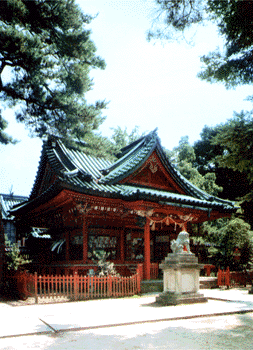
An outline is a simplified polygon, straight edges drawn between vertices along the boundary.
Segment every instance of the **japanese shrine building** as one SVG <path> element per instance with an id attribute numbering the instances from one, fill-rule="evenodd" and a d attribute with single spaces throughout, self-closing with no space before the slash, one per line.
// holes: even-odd
<path id="1" fill-rule="evenodd" d="M 109 259 L 118 264 L 136 264 L 140 262 L 144 262 L 144 278 L 150 279 L 150 262 L 161 262 L 170 251 L 170 242 L 183 229 L 187 230 L 189 223 L 199 223 L 231 215 L 236 209 L 233 203 L 210 195 L 197 188 L 182 176 L 178 172 L 168 159 L 162 147 L 156 130 L 123 148 L 115 163 L 101 158 L 93 157 L 75 149 L 67 148 L 61 140 L 52 137 L 44 143 L 36 179 L 30 197 L 28 201 L 14 208 L 11 212 L 16 218 L 18 229 L 24 232 L 30 227 L 48 228 L 51 238 L 62 241 L 62 253 L 58 254 L 57 263 L 67 266 L 73 265 L 86 266 L 93 266 L 93 252 L 97 250 L 103 250 L 109 253 Z M 46 261 L 53 264 L 52 257 Z"/>

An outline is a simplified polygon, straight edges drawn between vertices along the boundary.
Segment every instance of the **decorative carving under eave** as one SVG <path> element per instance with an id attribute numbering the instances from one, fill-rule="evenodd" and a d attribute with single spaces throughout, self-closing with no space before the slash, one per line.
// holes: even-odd
<path id="1" fill-rule="evenodd" d="M 82 214 L 84 215 L 88 213 L 88 212 L 92 210 L 92 208 L 87 201 L 86 203 L 84 202 L 80 202 L 76 205 L 75 209 L 79 212 L 77 213 Z"/>
<path id="2" fill-rule="evenodd" d="M 89 214 L 100 215 L 111 215 L 123 218 L 127 216 L 127 215 L 131 215 L 135 212 L 131 209 L 127 208 L 122 205 L 113 206 L 109 204 L 103 203 L 98 203 L 91 204 L 90 202 L 78 201 L 79 202 L 75 202 L 75 207 L 71 209 L 75 216 L 76 215 L 85 215 L 89 213 Z"/>
<path id="3" fill-rule="evenodd" d="M 148 161 L 149 165 L 149 167 L 151 171 L 153 174 L 157 172 L 158 168 L 158 166 L 156 158 L 153 156 L 151 156 Z"/>
<path id="4" fill-rule="evenodd" d="M 175 229 L 176 231 L 176 226 L 179 226 L 182 230 L 186 230 L 188 222 L 192 222 L 196 220 L 197 220 L 196 217 L 190 214 L 186 215 L 178 215 L 166 214 L 163 218 L 157 213 L 152 209 L 147 209 L 149 210 L 135 210 L 135 213 L 139 216 L 147 218 L 150 220 L 151 230 L 154 231 L 155 229 L 155 225 L 159 223 L 159 224 L 164 223 L 167 225 L 175 224 Z"/>
<path id="5" fill-rule="evenodd" d="M 153 209 L 148 209 L 150 210 L 135 210 L 135 212 L 138 216 L 145 217 L 151 217 L 153 215 L 154 211 Z"/>

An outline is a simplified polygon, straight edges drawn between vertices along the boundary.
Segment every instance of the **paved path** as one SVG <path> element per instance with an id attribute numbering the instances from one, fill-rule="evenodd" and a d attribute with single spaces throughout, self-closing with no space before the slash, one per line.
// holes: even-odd
<path id="1" fill-rule="evenodd" d="M 130 325 L 138 325 L 148 327 L 148 324 L 170 321 L 183 320 L 212 316 L 217 316 L 239 314 L 253 312 L 253 295 L 249 295 L 247 290 L 238 289 L 224 290 L 200 290 L 208 298 L 208 302 L 199 304 L 171 306 L 158 307 L 154 305 L 155 299 L 155 295 L 142 297 L 85 301 L 54 304 L 21 306 L 15 307 L 0 302 L 0 312 L 1 316 L 0 323 L 0 340 L 9 337 L 13 337 L 36 334 L 48 334 L 55 335 L 61 332 L 66 331 L 89 330 L 115 326 Z"/>

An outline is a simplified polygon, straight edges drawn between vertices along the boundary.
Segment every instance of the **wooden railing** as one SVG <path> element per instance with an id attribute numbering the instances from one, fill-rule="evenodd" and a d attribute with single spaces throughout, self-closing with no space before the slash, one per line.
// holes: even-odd
<path id="1" fill-rule="evenodd" d="M 140 262 L 137 266 L 136 271 L 137 275 L 138 273 L 140 277 L 140 281 L 142 281 L 144 276 L 143 268 L 143 264 L 141 263 Z"/>
<path id="2" fill-rule="evenodd" d="M 228 288 L 231 286 L 245 286 L 245 288 L 248 283 L 252 285 L 253 276 L 253 272 L 252 270 L 248 271 L 230 271 L 228 267 L 226 268 L 228 269 L 224 270 L 219 269 L 217 275 L 217 285 L 220 286 L 225 286 Z"/>
<path id="3" fill-rule="evenodd" d="M 117 277 L 110 276 L 104 277 L 79 275 L 76 270 L 73 274 L 42 274 L 40 275 L 35 272 L 34 274 L 20 273 L 13 278 L 16 282 L 16 286 L 24 297 L 30 296 L 34 296 L 37 303 L 39 298 L 54 298 L 65 297 L 72 300 L 101 298 L 114 297 L 121 297 L 134 295 L 140 293 L 141 289 L 141 282 L 143 279 L 143 263 L 137 264 L 136 273 L 130 276 L 122 277 L 123 276 Z M 157 279 L 158 275 L 158 263 L 151 263 L 151 279 Z"/>
<path id="4" fill-rule="evenodd" d="M 91 276 L 80 276 L 76 273 L 73 275 L 68 275 L 64 276 L 58 275 L 46 275 L 42 276 L 34 275 L 34 286 L 35 284 L 34 296 L 37 304 L 39 297 L 44 298 L 51 298 L 66 297 L 71 300 L 117 297 L 131 296 L 140 293 L 140 276 L 138 273 L 129 277 L 117 277 L 109 276 L 105 277 Z"/>
<path id="5" fill-rule="evenodd" d="M 241 271 L 239 272 L 230 272 L 230 283 L 235 286 L 242 286 L 242 285 L 246 287 L 247 283 L 248 283 L 252 284 L 253 274 L 253 272 L 251 271 Z"/>

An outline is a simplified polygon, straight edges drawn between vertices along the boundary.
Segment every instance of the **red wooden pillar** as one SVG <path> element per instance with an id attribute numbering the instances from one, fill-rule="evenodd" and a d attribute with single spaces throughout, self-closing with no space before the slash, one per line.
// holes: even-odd
<path id="1" fill-rule="evenodd" d="M 88 255 L 88 233 L 87 222 L 84 216 L 83 221 L 83 225 L 82 229 L 83 237 L 83 263 L 87 263 Z"/>
<path id="2" fill-rule="evenodd" d="M 124 230 L 121 230 L 120 233 L 120 259 L 121 263 L 124 263 L 124 254 L 125 256 L 124 251 L 125 251 L 124 246 Z"/>
<path id="3" fill-rule="evenodd" d="M 150 280 L 150 218 L 149 220 L 147 217 L 146 222 L 144 229 L 144 272 L 144 279 L 149 280 Z"/>

